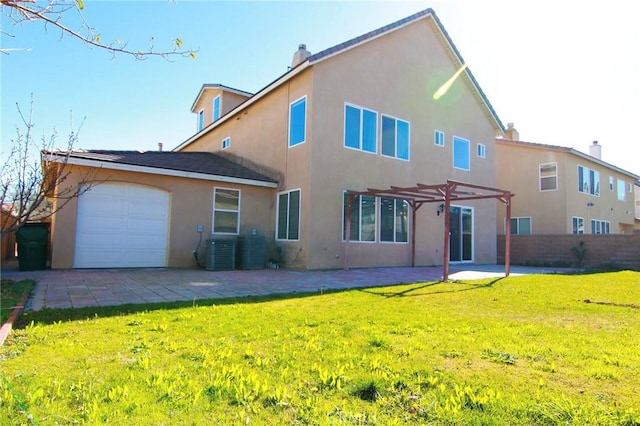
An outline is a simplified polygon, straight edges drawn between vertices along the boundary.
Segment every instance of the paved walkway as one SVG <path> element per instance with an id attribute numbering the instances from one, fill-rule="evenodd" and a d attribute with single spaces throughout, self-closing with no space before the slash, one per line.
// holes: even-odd
<path id="1" fill-rule="evenodd" d="M 35 279 L 38 283 L 25 309 L 38 310 L 44 308 L 72 308 L 126 304 L 178 301 L 285 293 L 321 292 L 328 289 L 359 288 L 440 280 L 442 276 L 442 267 L 399 267 L 321 271 L 295 271 L 284 269 L 269 269 L 249 271 L 209 271 L 193 269 L 122 269 L 18 271 L 14 268 L 2 269 L 2 278 L 18 279 Z M 496 265 L 452 265 L 450 279 L 473 279 L 504 276 L 503 267 Z M 567 270 L 511 267 L 511 275 L 563 272 Z"/>

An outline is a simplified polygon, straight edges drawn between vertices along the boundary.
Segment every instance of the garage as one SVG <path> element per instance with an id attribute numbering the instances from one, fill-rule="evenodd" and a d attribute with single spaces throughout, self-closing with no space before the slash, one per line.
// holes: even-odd
<path id="1" fill-rule="evenodd" d="M 167 267 L 167 258 L 169 213 L 170 194 L 166 191 L 148 186 L 125 183 L 104 182 L 93 187 L 78 198 L 74 263 L 74 268 L 117 268 L 140 267 Z"/>

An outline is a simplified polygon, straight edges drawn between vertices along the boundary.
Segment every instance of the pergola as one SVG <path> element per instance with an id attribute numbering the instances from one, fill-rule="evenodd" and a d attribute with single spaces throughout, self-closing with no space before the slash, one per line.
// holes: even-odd
<path id="1" fill-rule="evenodd" d="M 344 269 L 349 270 L 349 245 L 351 232 L 352 203 L 357 196 L 372 196 L 406 200 L 411 209 L 412 214 L 411 239 L 411 246 L 412 266 L 415 266 L 415 259 L 416 213 L 419 208 L 426 203 L 441 203 L 444 214 L 445 224 L 444 228 L 443 259 L 443 282 L 448 280 L 449 272 L 450 216 L 449 212 L 452 201 L 456 202 L 469 200 L 496 199 L 506 205 L 506 223 L 510 225 L 511 213 L 511 198 L 516 195 L 506 190 L 452 180 L 448 180 L 443 184 L 432 185 L 418 184 L 413 187 L 402 187 L 392 186 L 387 189 L 368 189 L 364 191 L 347 191 L 347 201 L 344 255 Z M 505 226 L 505 277 L 510 275 L 510 226 Z"/>

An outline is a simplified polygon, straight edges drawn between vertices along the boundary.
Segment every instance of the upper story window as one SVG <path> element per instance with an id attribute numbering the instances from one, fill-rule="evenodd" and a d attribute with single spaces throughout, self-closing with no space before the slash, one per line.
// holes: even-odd
<path id="1" fill-rule="evenodd" d="M 353 200 L 351 206 L 351 211 L 350 232 L 349 241 L 370 242 L 374 242 L 376 238 L 376 209 L 375 196 L 356 196 Z M 345 191 L 343 201 L 343 240 L 346 240 L 347 208 L 348 195 Z"/>
<path id="2" fill-rule="evenodd" d="M 464 170 L 470 170 L 470 154 L 469 141 L 460 137 L 454 136 L 453 139 L 453 167 Z"/>
<path id="3" fill-rule="evenodd" d="M 618 179 L 617 180 L 617 197 L 619 201 L 626 201 L 625 184 L 624 180 Z"/>
<path id="4" fill-rule="evenodd" d="M 200 110 L 198 113 L 197 124 L 197 130 L 200 131 L 204 128 L 204 110 Z"/>
<path id="5" fill-rule="evenodd" d="M 578 191 L 596 196 L 600 196 L 600 185 L 599 172 L 582 166 L 578 166 Z"/>
<path id="6" fill-rule="evenodd" d="M 213 226 L 212 224 L 213 233 L 232 234 L 239 234 L 240 192 L 239 190 L 220 188 L 214 188 L 214 194 L 213 217 Z"/>
<path id="7" fill-rule="evenodd" d="M 344 145 L 345 147 L 372 153 L 376 153 L 377 137 L 377 112 L 362 108 L 350 105 L 345 105 L 345 116 Z"/>
<path id="8" fill-rule="evenodd" d="M 290 104 L 289 119 L 289 147 L 291 147 L 305 142 L 306 136 L 306 95 Z"/>
<path id="9" fill-rule="evenodd" d="M 380 241 L 385 242 L 391 242 L 404 243 L 408 242 L 408 203 L 404 200 L 388 198 L 380 198 Z"/>
<path id="10" fill-rule="evenodd" d="M 444 147 L 445 145 L 445 134 L 443 131 L 435 130 L 434 135 L 434 144 L 437 146 Z"/>
<path id="11" fill-rule="evenodd" d="M 478 143 L 477 146 L 477 157 L 481 158 L 485 158 L 486 156 L 486 147 L 484 144 Z"/>
<path id="12" fill-rule="evenodd" d="M 409 130 L 410 124 L 406 121 L 388 116 L 382 114 L 382 130 L 381 151 L 382 155 L 396 158 L 404 160 L 409 160 L 409 147 L 410 141 Z"/>
<path id="13" fill-rule="evenodd" d="M 226 149 L 230 147 L 231 141 L 230 137 L 227 137 L 223 139 L 221 143 L 221 147 L 222 149 Z"/>
<path id="14" fill-rule="evenodd" d="M 584 218 L 582 217 L 573 217 L 572 220 L 572 233 L 575 234 L 584 234 Z"/>
<path id="15" fill-rule="evenodd" d="M 628 185 L 628 192 L 631 193 L 633 192 L 633 184 L 631 183 L 626 184 Z"/>
<path id="16" fill-rule="evenodd" d="M 524 235 L 531 235 L 531 217 L 516 217 L 511 219 L 511 224 L 510 222 L 511 230 L 511 234 Z"/>
<path id="17" fill-rule="evenodd" d="M 220 117 L 220 104 L 221 100 L 220 95 L 219 95 L 214 98 L 213 103 L 213 107 L 212 120 L 213 122 L 217 121 Z"/>
<path id="18" fill-rule="evenodd" d="M 539 185 L 540 191 L 548 191 L 557 190 L 557 165 L 556 161 L 551 163 L 544 163 L 539 165 L 539 174 L 540 180 Z"/>
<path id="19" fill-rule="evenodd" d="M 609 176 L 609 190 L 612 191 L 614 190 L 614 178 L 613 176 Z"/>
<path id="20" fill-rule="evenodd" d="M 300 218 L 300 199 L 301 191 L 298 189 L 281 193 L 278 195 L 277 210 L 276 237 L 277 240 L 299 240 Z"/>

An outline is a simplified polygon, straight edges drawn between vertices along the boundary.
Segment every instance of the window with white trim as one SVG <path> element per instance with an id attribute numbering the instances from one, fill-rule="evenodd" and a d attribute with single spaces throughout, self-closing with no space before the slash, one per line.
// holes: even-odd
<path id="1" fill-rule="evenodd" d="M 348 104 L 345 104 L 344 147 L 354 149 L 366 152 L 377 153 L 377 120 L 378 114 L 374 111 Z"/>
<path id="2" fill-rule="evenodd" d="M 237 235 L 239 231 L 240 197 L 240 190 L 221 188 L 214 188 L 214 195 L 213 211 L 212 228 L 214 234 L 232 234 Z"/>
<path id="3" fill-rule="evenodd" d="M 575 234 L 584 234 L 584 218 L 582 217 L 572 217 L 572 233 Z"/>
<path id="4" fill-rule="evenodd" d="M 405 200 L 389 198 L 380 198 L 380 241 L 385 242 L 408 243 L 408 226 L 409 228 L 408 216 L 409 206 Z"/>
<path id="5" fill-rule="evenodd" d="M 358 242 L 375 242 L 376 238 L 376 198 L 372 196 L 366 196 L 357 196 L 353 199 L 351 207 L 350 236 L 349 241 Z M 346 190 L 343 197 L 343 241 L 346 241 L 347 208 L 348 198 Z"/>
<path id="6" fill-rule="evenodd" d="M 445 145 L 445 134 L 443 131 L 435 130 L 434 135 L 434 144 L 437 146 L 444 147 Z"/>
<path id="7" fill-rule="evenodd" d="M 631 183 L 626 184 L 628 185 L 628 193 L 632 193 L 633 191 L 633 184 Z"/>
<path id="8" fill-rule="evenodd" d="M 392 157 L 404 160 L 409 160 L 410 140 L 410 122 L 384 115 L 382 116 L 381 154 L 385 156 Z"/>
<path id="9" fill-rule="evenodd" d="M 600 185 L 599 172 L 582 166 L 578 166 L 578 188 L 579 192 L 585 193 L 596 196 L 600 196 Z"/>
<path id="10" fill-rule="evenodd" d="M 592 219 L 591 222 L 591 233 L 594 234 L 609 234 L 610 232 L 610 222 L 602 220 Z"/>
<path id="11" fill-rule="evenodd" d="M 221 143 L 221 147 L 222 149 L 226 149 L 230 147 L 231 141 L 230 137 L 227 137 L 223 139 Z"/>
<path id="12" fill-rule="evenodd" d="M 277 207 L 276 240 L 299 240 L 300 220 L 300 205 L 301 191 L 297 189 L 278 194 Z"/>
<path id="13" fill-rule="evenodd" d="M 204 128 L 204 110 L 200 110 L 198 113 L 197 120 L 197 130 L 200 131 Z"/>
<path id="14" fill-rule="evenodd" d="M 539 165 L 539 187 L 540 191 L 552 191 L 557 190 L 557 162 L 553 162 L 549 163 L 543 163 Z"/>
<path id="15" fill-rule="evenodd" d="M 220 117 L 220 107 L 221 99 L 220 94 L 213 99 L 212 118 L 213 122 L 217 121 Z"/>
<path id="16" fill-rule="evenodd" d="M 455 136 L 453 136 L 453 167 L 459 169 L 466 170 L 466 171 L 470 170 L 470 144 L 469 140 Z"/>
<path id="17" fill-rule="evenodd" d="M 614 178 L 613 176 L 609 176 L 609 190 L 612 191 L 614 190 Z"/>
<path id="18" fill-rule="evenodd" d="M 481 158 L 485 158 L 486 156 L 486 147 L 484 144 L 478 143 L 477 146 L 477 157 Z"/>
<path id="19" fill-rule="evenodd" d="M 515 217 L 511 219 L 510 225 L 511 227 L 511 234 L 518 235 L 531 235 L 531 224 L 532 220 L 531 217 Z"/>
<path id="20" fill-rule="evenodd" d="M 624 180 L 618 179 L 617 180 L 617 197 L 619 201 L 626 201 L 625 184 Z"/>
<path id="21" fill-rule="evenodd" d="M 305 142 L 306 138 L 306 95 L 290 104 L 289 115 L 289 138 L 288 145 L 291 147 Z"/>

